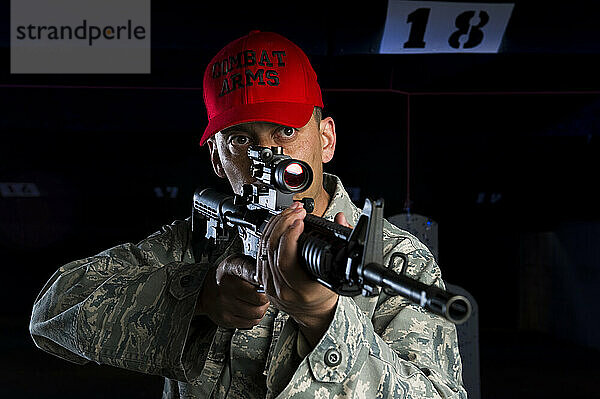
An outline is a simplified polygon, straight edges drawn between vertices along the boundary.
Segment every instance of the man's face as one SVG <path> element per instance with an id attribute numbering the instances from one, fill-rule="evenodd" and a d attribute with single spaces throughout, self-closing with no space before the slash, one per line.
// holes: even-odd
<path id="1" fill-rule="evenodd" d="M 247 155 L 249 145 L 258 145 L 267 147 L 276 146 L 282 147 L 285 155 L 307 162 L 313 170 L 314 174 L 313 182 L 307 191 L 295 195 L 295 199 L 300 199 L 304 197 L 319 198 L 323 189 L 322 183 L 323 163 L 327 162 L 332 159 L 335 148 L 335 127 L 331 118 L 324 118 L 318 126 L 314 114 L 304 127 L 298 129 L 267 122 L 258 122 L 246 123 L 227 128 L 216 134 L 208 142 L 212 164 L 218 176 L 227 178 L 236 194 L 241 194 L 243 185 L 254 181 L 250 174 L 251 161 Z"/>

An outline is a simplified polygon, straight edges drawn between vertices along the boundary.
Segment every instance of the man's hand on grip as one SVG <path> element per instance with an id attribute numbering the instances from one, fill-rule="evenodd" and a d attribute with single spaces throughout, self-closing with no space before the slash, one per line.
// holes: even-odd
<path id="1" fill-rule="evenodd" d="M 227 328 L 251 328 L 257 325 L 265 314 L 269 306 L 269 301 L 265 293 L 258 293 L 255 285 L 250 283 L 254 281 L 255 259 L 242 255 L 234 254 L 223 260 L 216 269 L 212 271 L 206 276 L 202 290 L 197 303 L 196 314 L 208 316 L 215 324 Z"/>

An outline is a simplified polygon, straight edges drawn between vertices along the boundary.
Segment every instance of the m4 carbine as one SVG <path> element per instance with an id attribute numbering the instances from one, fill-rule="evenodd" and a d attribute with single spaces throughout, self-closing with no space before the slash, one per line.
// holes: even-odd
<path id="1" fill-rule="evenodd" d="M 329 221 L 307 213 L 304 220 L 304 230 L 298 240 L 299 258 L 309 274 L 322 284 L 341 295 L 352 296 L 360 294 L 367 296 L 376 294 L 376 287 L 381 287 L 387 295 L 399 295 L 456 324 L 464 323 L 471 314 L 471 304 L 466 297 L 451 293 L 433 285 L 428 285 L 392 270 L 393 263 L 398 257 L 403 260 L 402 271 L 407 270 L 408 260 L 406 254 L 398 252 L 392 254 L 388 266 L 383 265 L 383 200 L 372 201 L 366 198 L 360 218 L 353 229 Z M 201 234 L 212 244 L 228 240 L 231 234 L 239 234 L 243 242 L 244 253 L 256 259 L 262 234 L 270 218 L 293 204 L 293 195 L 307 189 L 312 183 L 312 170 L 308 164 L 283 154 L 281 147 L 268 147 L 251 146 L 247 152 L 252 162 L 251 173 L 257 182 L 244 185 L 242 195 L 226 195 L 209 188 L 196 191 L 194 195 L 192 225 L 194 240 L 202 239 Z M 302 198 L 306 212 L 313 211 L 314 203 L 311 198 Z"/>

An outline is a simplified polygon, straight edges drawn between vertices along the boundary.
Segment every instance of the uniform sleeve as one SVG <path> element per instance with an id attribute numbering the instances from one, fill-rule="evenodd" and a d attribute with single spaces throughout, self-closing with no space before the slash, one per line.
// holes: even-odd
<path id="1" fill-rule="evenodd" d="M 462 382 L 462 368 L 455 325 L 411 303 L 399 296 L 388 296 L 382 293 L 379 297 L 367 298 L 340 297 L 333 320 L 322 339 L 301 363 L 283 392 L 277 397 L 347 397 L 440 398 L 467 398 Z M 403 239 L 390 237 L 386 240 L 384 261 L 388 261 L 393 252 L 400 251 L 407 254 L 409 262 L 406 274 L 425 283 L 444 287 L 439 268 L 428 250 L 412 236 L 403 235 Z"/>
<path id="2" fill-rule="evenodd" d="M 146 373 L 184 380 L 191 378 L 202 365 L 210 346 L 215 327 L 212 323 L 193 318 L 196 300 L 210 265 L 194 262 L 190 244 L 191 236 L 189 221 L 177 221 L 135 245 L 129 243 L 117 246 L 92 257 L 68 263 L 57 271 L 46 284 L 35 301 L 29 327 L 32 338 L 38 347 L 64 359 L 81 364 L 92 361 Z"/>

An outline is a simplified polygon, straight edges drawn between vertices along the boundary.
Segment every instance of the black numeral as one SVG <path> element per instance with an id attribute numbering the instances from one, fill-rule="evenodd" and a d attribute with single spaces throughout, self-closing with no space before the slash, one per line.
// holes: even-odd
<path id="1" fill-rule="evenodd" d="M 411 25 L 408 41 L 405 42 L 403 46 L 405 48 L 424 48 L 425 44 L 424 37 L 428 20 L 430 14 L 431 8 L 419 8 L 408 15 L 407 19 L 407 23 L 410 23 Z"/>
<path id="2" fill-rule="evenodd" d="M 489 15 L 484 11 L 479 11 L 479 23 L 476 25 L 471 25 L 471 20 L 475 15 L 475 11 L 465 11 L 456 18 L 455 25 L 458 29 L 450 37 L 448 41 L 450 46 L 457 49 L 461 46 L 459 39 L 464 35 L 468 36 L 466 41 L 462 47 L 466 49 L 472 48 L 478 45 L 483 41 L 484 35 L 480 28 L 486 25 L 489 20 Z"/>

